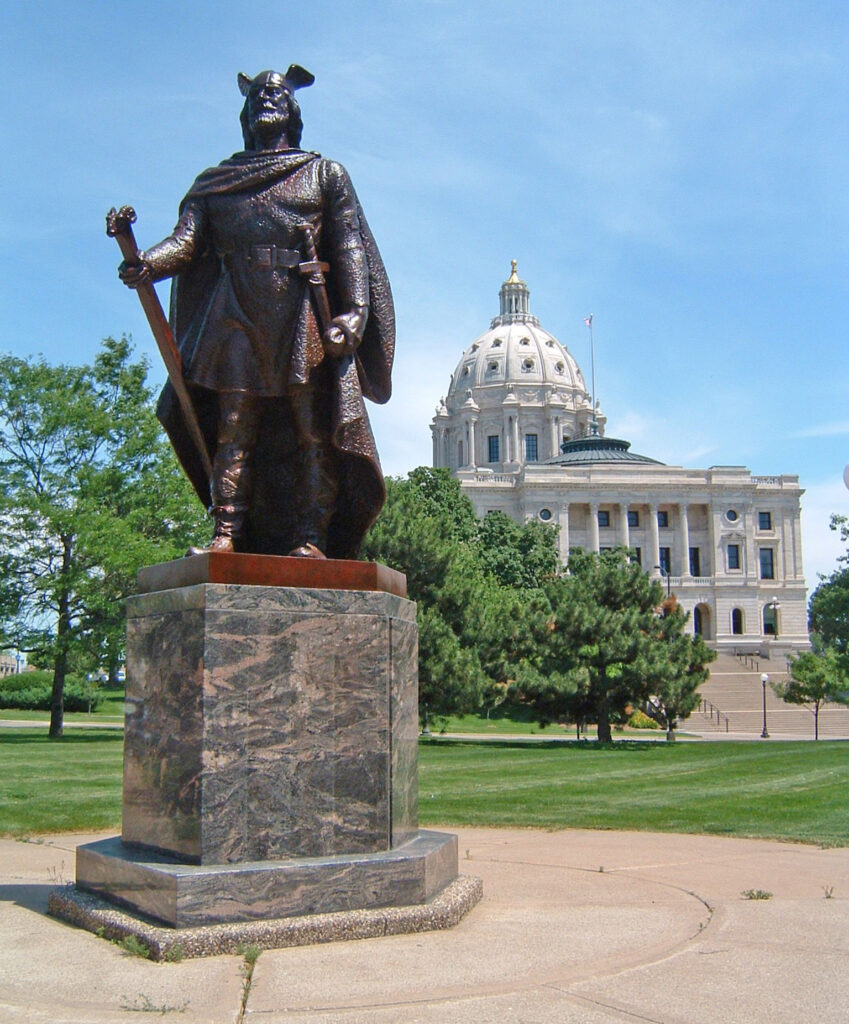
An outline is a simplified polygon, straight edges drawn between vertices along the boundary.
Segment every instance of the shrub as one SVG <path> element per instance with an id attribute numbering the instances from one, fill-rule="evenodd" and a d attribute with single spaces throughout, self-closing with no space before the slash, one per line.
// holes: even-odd
<path id="1" fill-rule="evenodd" d="M 42 670 L 11 675 L 0 678 L 0 709 L 34 710 L 49 711 L 50 707 L 52 687 L 52 672 Z M 66 711 L 82 711 L 95 710 L 102 696 L 97 687 L 78 676 L 70 675 L 66 677 L 64 693 L 64 707 Z"/>
<path id="2" fill-rule="evenodd" d="M 661 728 L 658 722 L 638 709 L 635 709 L 630 716 L 627 723 L 631 728 L 640 729 L 647 729 L 656 730 Z"/>

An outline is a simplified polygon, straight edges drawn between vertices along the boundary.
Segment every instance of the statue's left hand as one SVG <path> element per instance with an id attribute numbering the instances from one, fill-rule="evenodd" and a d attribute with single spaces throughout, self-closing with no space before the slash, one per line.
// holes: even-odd
<path id="1" fill-rule="evenodd" d="M 367 307 L 357 307 L 351 312 L 334 317 L 330 327 L 325 332 L 322 339 L 325 353 L 330 356 L 338 358 L 353 354 L 359 346 L 365 329 L 367 314 Z"/>

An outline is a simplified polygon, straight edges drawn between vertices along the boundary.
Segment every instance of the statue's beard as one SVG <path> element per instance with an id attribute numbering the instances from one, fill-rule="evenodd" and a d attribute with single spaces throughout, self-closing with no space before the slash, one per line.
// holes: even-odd
<path id="1" fill-rule="evenodd" d="M 270 135 L 282 133 L 287 130 L 289 120 L 288 116 L 277 111 L 260 111 L 250 122 L 250 128 L 252 133 L 262 138 L 268 137 Z"/>
<path id="2" fill-rule="evenodd" d="M 272 110 L 261 110 L 251 119 L 251 127 L 258 127 L 270 126 L 282 128 L 286 127 L 288 123 L 288 116 L 280 111 Z"/>

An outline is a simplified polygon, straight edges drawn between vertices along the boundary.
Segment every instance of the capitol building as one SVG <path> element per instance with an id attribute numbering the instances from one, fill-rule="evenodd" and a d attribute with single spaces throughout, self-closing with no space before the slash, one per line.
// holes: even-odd
<path id="1" fill-rule="evenodd" d="M 515 260 L 509 277 L 500 288 L 500 315 L 463 353 L 432 421 L 434 467 L 446 467 L 457 477 L 480 517 L 496 509 L 519 521 L 535 520 L 558 525 L 560 554 L 565 564 L 571 547 L 599 551 L 619 545 L 631 548 L 643 569 L 661 579 L 690 615 L 690 627 L 718 650 L 758 653 L 774 658 L 808 646 L 806 592 L 801 550 L 800 499 L 803 492 L 797 475 L 756 476 L 743 466 L 713 466 L 702 470 L 670 466 L 632 451 L 627 440 L 605 437 L 606 416 L 592 402 L 582 372 L 570 352 L 530 313 L 529 288 L 518 276 Z"/>

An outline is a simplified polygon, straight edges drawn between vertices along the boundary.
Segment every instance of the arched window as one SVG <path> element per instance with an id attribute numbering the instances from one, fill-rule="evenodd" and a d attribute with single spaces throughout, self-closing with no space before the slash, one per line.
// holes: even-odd
<path id="1" fill-rule="evenodd" d="M 763 606 L 763 634 L 766 636 L 778 636 L 777 610 L 774 603 Z"/>
<path id="2" fill-rule="evenodd" d="M 693 621 L 694 633 L 697 635 L 702 635 L 703 631 L 703 626 L 701 609 L 697 606 L 693 609 Z"/>
<path id="3" fill-rule="evenodd" d="M 744 633 L 743 614 L 742 610 L 739 608 L 733 608 L 731 616 L 732 634 L 737 635 L 741 635 Z"/>

